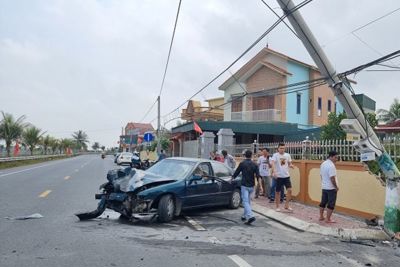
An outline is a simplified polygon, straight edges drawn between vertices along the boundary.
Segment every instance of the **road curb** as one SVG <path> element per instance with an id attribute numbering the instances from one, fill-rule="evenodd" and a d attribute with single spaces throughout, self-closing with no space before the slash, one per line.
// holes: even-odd
<path id="1" fill-rule="evenodd" d="M 286 214 L 269 209 L 255 203 L 252 203 L 252 210 L 257 213 L 271 219 L 279 222 L 284 225 L 294 229 L 298 231 L 314 233 L 322 235 L 329 236 L 337 237 L 343 239 L 354 239 L 381 240 L 387 240 L 391 238 L 382 230 L 376 229 L 367 229 L 359 228 L 355 229 L 335 228 L 326 227 L 315 223 L 309 223 Z"/>

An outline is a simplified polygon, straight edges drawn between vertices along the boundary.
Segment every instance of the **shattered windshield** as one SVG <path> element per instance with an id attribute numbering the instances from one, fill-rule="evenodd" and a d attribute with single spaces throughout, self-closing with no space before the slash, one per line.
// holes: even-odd
<path id="1" fill-rule="evenodd" d="M 151 173 L 156 175 L 165 176 L 170 178 L 179 180 L 183 179 L 191 172 L 193 168 L 196 164 L 196 162 L 185 161 L 181 160 L 170 160 L 166 159 L 159 162 L 147 170 L 148 173 Z"/>

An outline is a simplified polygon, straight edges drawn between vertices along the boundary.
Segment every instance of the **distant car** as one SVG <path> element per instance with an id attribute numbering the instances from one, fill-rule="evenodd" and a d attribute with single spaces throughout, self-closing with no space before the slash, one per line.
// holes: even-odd
<path id="1" fill-rule="evenodd" d="M 120 165 L 127 165 L 132 166 L 132 160 L 133 154 L 129 152 L 123 152 L 118 156 L 117 160 L 117 164 Z"/>
<path id="2" fill-rule="evenodd" d="M 117 163 L 117 160 L 121 153 L 117 153 L 113 156 L 116 157 L 114 159 L 114 163 Z"/>

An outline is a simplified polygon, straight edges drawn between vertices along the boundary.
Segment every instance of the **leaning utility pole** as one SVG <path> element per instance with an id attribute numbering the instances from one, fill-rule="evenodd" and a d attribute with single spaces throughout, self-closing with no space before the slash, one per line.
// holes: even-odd
<path id="1" fill-rule="evenodd" d="M 322 75 L 326 78 L 329 85 L 342 105 L 349 119 L 343 120 L 341 124 L 342 128 L 348 133 L 356 134 L 362 137 L 360 141 L 354 143 L 353 146 L 360 152 L 369 160 L 377 158 L 378 163 L 386 178 L 386 195 L 384 221 L 384 228 L 391 234 L 400 231 L 400 184 L 399 186 L 400 172 L 380 142 L 373 129 L 369 124 L 360 108 L 350 94 L 350 88 L 348 83 L 340 79 L 314 36 L 298 10 L 291 12 L 295 6 L 292 0 L 277 0 L 277 1 L 288 18 L 295 31 L 319 69 Z"/>
<path id="2" fill-rule="evenodd" d="M 159 155 L 161 150 L 160 145 L 160 124 L 161 126 L 160 119 L 160 96 L 158 96 L 157 101 L 158 105 L 158 109 L 157 124 L 157 130 L 156 134 L 157 138 L 157 152 Z"/>

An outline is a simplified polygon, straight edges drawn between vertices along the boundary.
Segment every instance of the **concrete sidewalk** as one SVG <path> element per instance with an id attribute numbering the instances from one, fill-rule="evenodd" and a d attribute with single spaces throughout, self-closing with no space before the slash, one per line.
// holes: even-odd
<path id="1" fill-rule="evenodd" d="M 332 216 L 336 223 L 319 222 L 319 208 L 294 202 L 290 202 L 293 209 L 293 213 L 285 212 L 283 203 L 281 206 L 281 212 L 275 211 L 275 203 L 269 203 L 269 198 L 261 197 L 252 201 L 253 211 L 259 214 L 267 217 L 299 231 L 304 231 L 329 236 L 338 237 L 344 239 L 354 239 L 387 240 L 391 238 L 379 227 L 371 227 L 361 220 L 355 218 L 334 213 Z"/>

